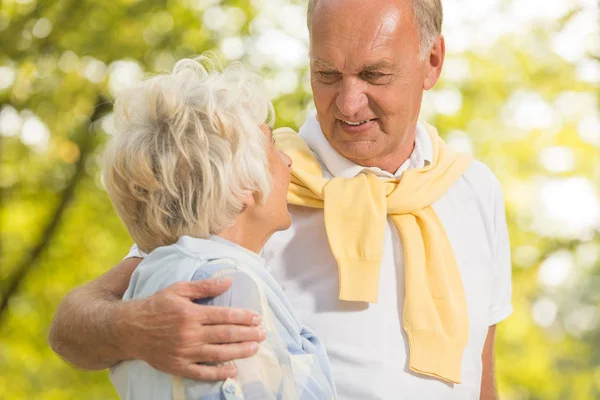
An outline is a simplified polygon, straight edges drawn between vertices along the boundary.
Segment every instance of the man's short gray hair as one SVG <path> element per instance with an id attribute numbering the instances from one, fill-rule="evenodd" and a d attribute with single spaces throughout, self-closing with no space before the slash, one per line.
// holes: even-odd
<path id="1" fill-rule="evenodd" d="M 260 124 L 271 124 L 274 115 L 272 105 L 264 88 L 260 77 L 247 71 L 239 64 L 231 65 L 221 72 L 215 71 L 209 58 L 202 57 L 196 60 L 188 59 L 178 61 L 171 74 L 158 75 L 118 94 L 115 105 L 115 125 L 117 131 L 108 144 L 104 159 L 103 182 L 116 210 L 134 240 L 143 251 L 148 252 L 158 247 L 174 243 L 182 234 L 205 239 L 209 234 L 216 234 L 233 224 L 236 217 L 242 211 L 245 197 L 253 194 L 263 203 L 272 189 L 267 157 L 267 139 L 260 128 Z"/>
<path id="2" fill-rule="evenodd" d="M 435 41 L 441 33 L 443 18 L 443 9 L 441 0 L 411 0 L 414 14 L 414 18 L 420 37 L 420 56 L 422 60 L 427 56 Z M 313 11 L 318 0 L 308 0 L 307 23 L 309 31 L 312 27 Z"/>

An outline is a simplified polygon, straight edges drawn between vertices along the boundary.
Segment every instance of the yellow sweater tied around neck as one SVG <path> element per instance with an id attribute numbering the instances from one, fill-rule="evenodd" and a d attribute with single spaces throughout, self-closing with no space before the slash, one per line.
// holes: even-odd
<path id="1" fill-rule="evenodd" d="M 370 173 L 361 173 L 353 178 L 335 177 L 331 179 L 324 178 L 321 166 L 304 140 L 294 131 L 288 128 L 277 129 L 274 133 L 277 147 L 287 153 L 293 160 L 291 184 L 288 193 L 288 204 L 324 209 L 325 228 L 331 249 L 338 264 L 339 276 L 339 299 L 377 303 L 380 270 L 387 216 L 391 218 L 401 236 L 405 257 L 405 298 L 403 312 L 403 322 L 408 338 L 410 351 L 409 368 L 415 372 L 435 377 L 453 383 L 461 383 L 462 356 L 468 341 L 468 314 L 463 285 L 459 269 L 446 233 L 432 206 L 460 177 L 473 160 L 469 155 L 456 153 L 446 145 L 432 126 L 424 124 L 431 139 L 433 149 L 432 162 L 423 168 L 405 171 L 400 179 L 382 179 Z"/>

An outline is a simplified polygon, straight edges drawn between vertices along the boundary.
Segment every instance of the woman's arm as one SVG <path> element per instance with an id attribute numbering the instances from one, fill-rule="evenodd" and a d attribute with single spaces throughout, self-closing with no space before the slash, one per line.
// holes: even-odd
<path id="1" fill-rule="evenodd" d="M 175 284 L 144 300 L 124 302 L 120 301 L 129 283 L 131 275 L 142 259 L 127 259 L 97 279 L 74 290 L 65 297 L 57 311 L 50 329 L 49 342 L 54 351 L 66 360 L 81 368 L 94 370 L 106 368 L 122 360 L 133 358 L 144 360 L 155 368 L 168 373 L 200 380 L 222 380 L 237 374 L 236 367 L 196 365 L 196 362 L 225 361 L 254 355 L 263 336 L 257 326 L 260 322 L 260 316 L 252 311 L 220 307 L 208 307 L 194 304 L 191 300 L 215 296 L 227 290 L 231 284 L 230 280 L 208 280 Z"/>

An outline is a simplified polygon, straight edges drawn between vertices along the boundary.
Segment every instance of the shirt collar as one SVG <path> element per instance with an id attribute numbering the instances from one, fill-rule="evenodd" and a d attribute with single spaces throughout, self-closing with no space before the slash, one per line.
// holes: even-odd
<path id="1" fill-rule="evenodd" d="M 366 167 L 359 165 L 339 154 L 329 143 L 324 136 L 317 118 L 315 110 L 308 115 L 305 122 L 300 129 L 299 133 L 319 159 L 333 176 L 340 177 L 351 178 L 366 170 L 371 172 L 379 176 L 399 179 L 404 171 L 409 169 L 422 168 L 432 161 L 432 145 L 430 137 L 422 123 L 418 122 L 416 127 L 415 136 L 415 147 L 409 158 L 398 169 L 394 175 L 377 167 Z"/>
<path id="2" fill-rule="evenodd" d="M 229 258 L 241 263 L 257 267 L 264 267 L 265 262 L 263 258 L 257 254 L 235 243 L 215 235 L 210 235 L 208 239 L 200 239 L 184 235 L 180 237 L 176 244 L 186 252 L 191 254 L 198 258 L 205 259 Z"/>

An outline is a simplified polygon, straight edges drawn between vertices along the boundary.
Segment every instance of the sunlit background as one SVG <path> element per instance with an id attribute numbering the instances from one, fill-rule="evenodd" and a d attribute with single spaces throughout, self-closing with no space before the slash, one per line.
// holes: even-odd
<path id="1" fill-rule="evenodd" d="M 0 65 L 1 214 L 0 321 L 0 399 L 116 399 L 105 372 L 81 372 L 62 362 L 47 346 L 48 327 L 58 302 L 71 289 L 117 264 L 132 243 L 111 207 L 99 179 L 99 164 L 106 139 L 113 131 L 110 100 L 122 89 L 155 71 L 167 71 L 177 59 L 213 49 L 226 60 L 240 60 L 264 76 L 277 109 L 277 124 L 298 127 L 313 106 L 307 74 L 307 36 L 304 2 L 276 0 L 164 0 L 60 1 L 4 0 L 0 6 Z M 454 148 L 468 151 L 489 165 L 502 182 L 505 193 L 514 264 L 514 314 L 498 327 L 497 364 L 500 397 L 507 400 L 600 399 L 600 47 L 598 2 L 594 0 L 444 0 L 446 41 L 448 54 L 442 81 L 425 98 L 422 117 L 435 125 Z"/>

